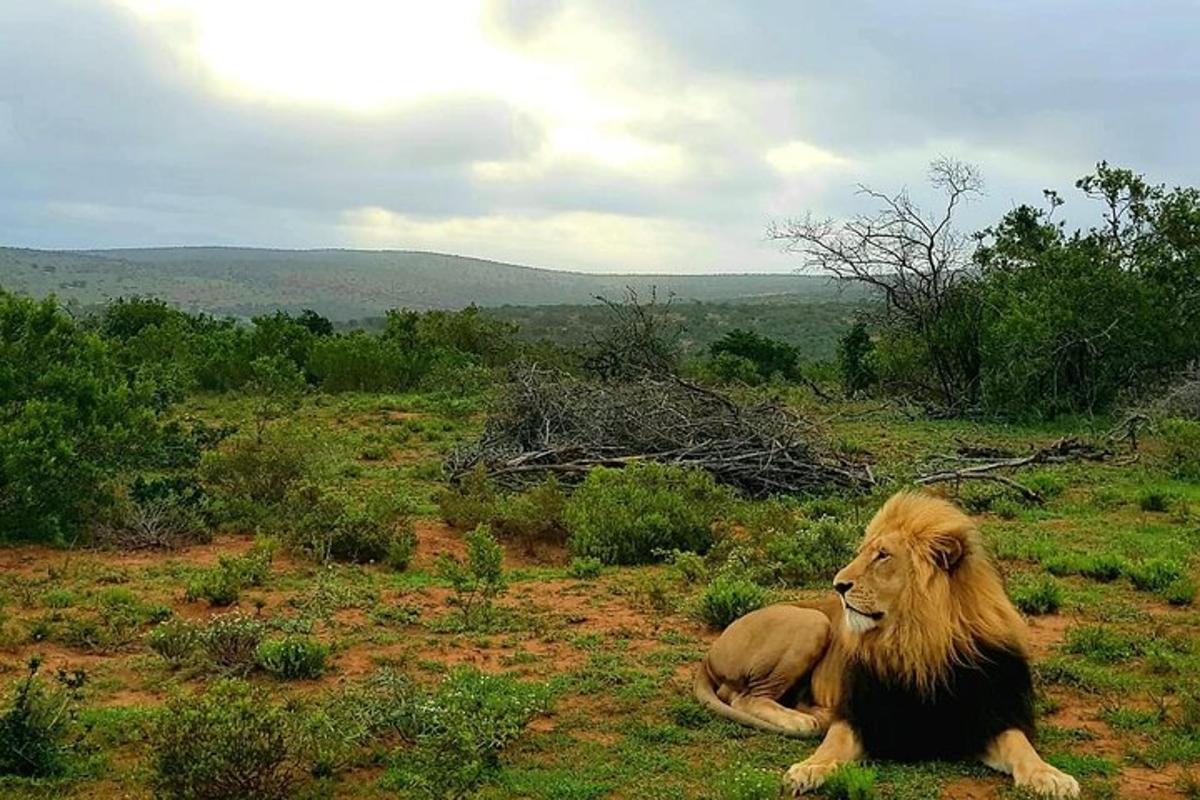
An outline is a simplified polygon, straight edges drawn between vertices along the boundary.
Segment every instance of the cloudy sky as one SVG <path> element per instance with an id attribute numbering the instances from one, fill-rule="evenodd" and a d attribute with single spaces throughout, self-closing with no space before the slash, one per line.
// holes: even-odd
<path id="1" fill-rule="evenodd" d="M 423 249 L 537 265 L 603 271 L 776 271 L 797 266 L 762 239 L 768 221 L 809 211 L 837 216 L 855 209 L 854 184 L 920 190 L 927 161 L 944 154 L 975 162 L 987 178 L 988 195 L 967 213 L 966 225 L 981 225 L 1049 186 L 1065 189 L 1102 157 L 1169 183 L 1200 184 L 1200 47 L 1200 3 L 1162 0 L 940 0 L 823 2 L 759 0 L 0 0 L 0 245 L 60 248 L 194 244 Z"/>

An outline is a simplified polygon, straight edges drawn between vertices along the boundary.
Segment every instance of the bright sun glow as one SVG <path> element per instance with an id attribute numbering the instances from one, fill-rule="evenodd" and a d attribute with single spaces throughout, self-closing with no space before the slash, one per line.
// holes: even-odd
<path id="1" fill-rule="evenodd" d="M 261 98 L 339 107 L 361 113 L 396 108 L 423 98 L 462 92 L 495 97 L 544 120 L 548 144 L 540 158 L 583 157 L 616 167 L 664 166 L 677 169 L 678 156 L 668 148 L 640 140 L 625 130 L 633 112 L 587 80 L 571 59 L 570 44 L 558 41 L 550 56 L 508 46 L 487 31 L 483 0 L 338 0 L 118 0 L 145 18 L 165 22 L 176 35 L 186 30 L 182 45 L 216 81 L 221 91 L 250 99 Z M 621 47 L 593 31 L 576 44 L 576 52 L 586 49 L 589 62 L 598 60 L 597 49 L 620 53 Z M 481 176 L 496 179 L 530 170 L 531 165 L 482 164 Z"/>

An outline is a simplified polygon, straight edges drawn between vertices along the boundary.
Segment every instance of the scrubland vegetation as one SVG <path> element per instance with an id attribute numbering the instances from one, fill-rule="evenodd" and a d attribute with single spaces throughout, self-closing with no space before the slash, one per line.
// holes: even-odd
<path id="1" fill-rule="evenodd" d="M 1016 603 L 1031 623 L 1043 752 L 1098 797 L 1200 797 L 1200 619 L 1194 606 L 1200 543 L 1200 381 L 1189 364 L 1199 357 L 1200 211 L 1194 190 L 1162 190 L 1106 165 L 1079 187 L 1103 200 L 1098 227 L 1076 233 L 1023 206 L 981 237 L 930 293 L 921 262 L 844 336 L 834 358 L 822 363 L 763 331 L 733 330 L 702 352 L 681 348 L 669 308 L 640 306 L 662 325 L 630 329 L 622 313 L 590 343 L 564 347 L 522 339 L 513 325 L 480 312 L 391 312 L 379 333 L 339 332 L 318 313 L 264 315 L 248 325 L 184 312 L 150 298 L 118 299 L 95 315 L 71 316 L 54 302 L 0 293 L 0 707 L 0 797 L 319 798 L 776 798 L 782 770 L 816 745 L 745 730 L 710 716 L 690 698 L 691 670 L 720 627 L 764 603 L 823 594 L 883 497 L 925 475 L 1037 453 L 1072 436 L 1085 456 L 1036 461 L 936 486 L 977 516 Z M 862 479 L 751 498 L 718 471 L 651 451 L 580 471 L 561 459 L 499 478 L 483 467 L 447 470 L 478 443 L 513 374 L 532 362 L 589 383 L 638 381 L 623 365 L 682 381 L 740 413 L 773 403 L 822 464 L 853 465 Z M 828 798 L 1013 797 L 1003 781 L 974 764 L 868 764 L 844 769 L 823 789 Z"/>

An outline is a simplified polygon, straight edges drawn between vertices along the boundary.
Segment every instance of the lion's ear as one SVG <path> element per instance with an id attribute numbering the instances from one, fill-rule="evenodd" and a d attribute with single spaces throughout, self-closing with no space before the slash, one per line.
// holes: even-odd
<path id="1" fill-rule="evenodd" d="M 964 542 L 959 537 L 952 535 L 943 535 L 934 539 L 931 550 L 934 562 L 945 571 L 950 572 L 957 566 L 964 553 Z"/>

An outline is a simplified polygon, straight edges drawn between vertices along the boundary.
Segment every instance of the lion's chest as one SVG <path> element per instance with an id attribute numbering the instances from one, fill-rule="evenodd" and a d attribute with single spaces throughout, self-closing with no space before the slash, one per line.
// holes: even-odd
<path id="1" fill-rule="evenodd" d="M 858 734 L 869 757 L 907 761 L 980 757 L 992 739 L 1007 728 L 1018 728 L 1033 736 L 1033 693 L 1028 663 L 1018 654 L 1002 648 L 984 648 L 978 661 L 953 667 L 944 682 L 932 693 L 919 692 L 904 682 L 880 676 L 862 665 L 850 665 L 840 712 Z"/>

